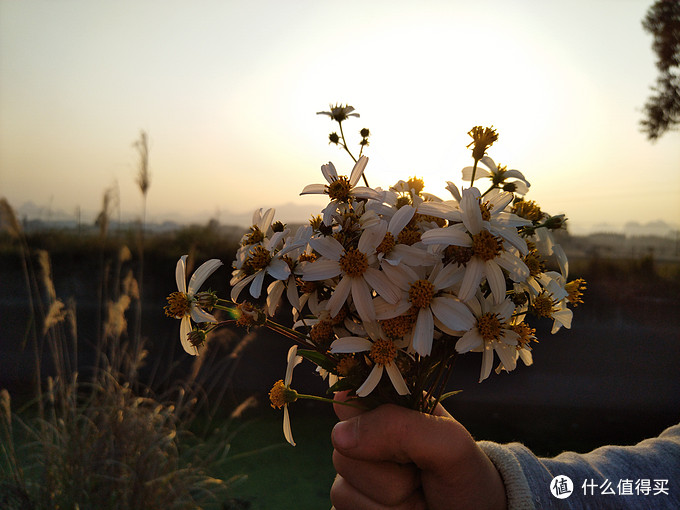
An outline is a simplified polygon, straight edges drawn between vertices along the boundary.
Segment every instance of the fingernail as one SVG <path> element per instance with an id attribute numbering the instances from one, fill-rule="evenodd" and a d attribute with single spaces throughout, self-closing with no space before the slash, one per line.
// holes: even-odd
<path id="1" fill-rule="evenodd" d="M 342 449 L 350 449 L 357 446 L 357 442 L 356 419 L 351 419 L 349 420 L 341 421 L 334 426 L 332 433 L 332 441 L 335 447 Z"/>

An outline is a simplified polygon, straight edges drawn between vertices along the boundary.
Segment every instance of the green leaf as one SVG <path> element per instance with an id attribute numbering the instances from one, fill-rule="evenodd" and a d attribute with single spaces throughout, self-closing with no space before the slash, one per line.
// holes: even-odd
<path id="1" fill-rule="evenodd" d="M 441 402 L 448 398 L 457 394 L 463 391 L 464 390 L 457 390 L 449 392 L 448 392 L 444 394 L 440 397 L 439 402 Z"/>
<path id="2" fill-rule="evenodd" d="M 325 355 L 317 351 L 304 349 L 298 349 L 297 354 L 321 367 L 322 368 L 328 371 L 335 371 L 336 363 Z"/>

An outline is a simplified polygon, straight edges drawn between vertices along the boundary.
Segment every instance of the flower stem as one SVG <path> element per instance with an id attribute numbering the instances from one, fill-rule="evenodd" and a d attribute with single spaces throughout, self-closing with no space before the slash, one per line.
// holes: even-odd
<path id="1" fill-rule="evenodd" d="M 328 398 L 318 396 L 314 395 L 301 394 L 296 392 L 297 394 L 297 399 L 301 398 L 329 403 L 343 405 L 356 408 L 365 411 L 366 409 L 365 407 L 345 401 L 340 401 Z"/>
<path id="2" fill-rule="evenodd" d="M 477 167 L 479 159 L 475 159 L 474 162 L 471 179 L 470 186 L 471 187 L 473 186 L 476 174 Z"/>

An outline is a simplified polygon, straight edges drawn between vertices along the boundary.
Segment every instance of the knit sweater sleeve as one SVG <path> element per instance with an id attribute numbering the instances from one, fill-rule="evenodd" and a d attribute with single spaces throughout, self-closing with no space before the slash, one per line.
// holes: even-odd
<path id="1" fill-rule="evenodd" d="M 500 472 L 505 485 L 509 510 L 542 509 L 607 509 L 611 508 L 628 509 L 651 509 L 680 508 L 680 423 L 667 429 L 656 438 L 647 439 L 634 446 L 605 446 L 584 454 L 565 452 L 553 458 L 538 458 L 528 448 L 518 443 L 503 445 L 486 441 L 478 443 Z M 551 494 L 550 485 L 556 476 L 567 476 L 573 481 L 573 491 L 569 497 L 559 500 Z"/>

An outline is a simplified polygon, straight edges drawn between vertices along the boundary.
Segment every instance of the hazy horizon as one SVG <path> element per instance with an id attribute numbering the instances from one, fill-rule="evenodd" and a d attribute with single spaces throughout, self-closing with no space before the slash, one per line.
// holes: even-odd
<path id="1" fill-rule="evenodd" d="M 344 123 L 352 149 L 363 126 L 372 130 L 366 173 L 372 186 L 385 188 L 413 175 L 425 178 L 426 190 L 448 200 L 446 180 L 463 186 L 460 170 L 471 163 L 467 132 L 473 125 L 494 125 L 500 138 L 488 153 L 498 163 L 521 170 L 533 186 L 526 198 L 537 201 L 546 212 L 569 216 L 573 228 L 662 221 L 673 225 L 680 215 L 680 132 L 670 132 L 653 144 L 639 130 L 642 108 L 657 77 L 650 37 L 640 24 L 652 0 L 578 0 L 569 3 L 487 0 L 473 3 L 455 0 L 347 2 L 338 4 L 302 0 L 289 5 L 261 0 L 247 3 L 201 0 L 191 4 L 148 0 L 94 3 L 83 0 L 0 2 L 0 194 L 16 208 L 29 201 L 47 210 L 96 215 L 105 189 L 117 188 L 121 215 L 141 215 L 143 200 L 136 183 L 137 157 L 133 144 L 143 129 L 149 135 L 151 184 L 147 204 L 148 218 L 215 216 L 224 224 L 228 217 L 251 217 L 253 209 L 294 205 L 290 210 L 306 210 L 303 219 L 322 208 L 320 197 L 298 196 L 306 184 L 324 182 L 319 167 L 332 160 L 341 175 L 350 173 L 352 160 L 326 139 L 337 127 L 326 118 L 314 114 L 336 102 L 351 103 L 362 116 Z"/>

